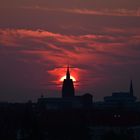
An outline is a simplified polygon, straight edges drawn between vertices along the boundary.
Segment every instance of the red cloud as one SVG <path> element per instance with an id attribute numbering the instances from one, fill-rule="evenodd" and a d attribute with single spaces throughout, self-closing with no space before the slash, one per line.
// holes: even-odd
<path id="1" fill-rule="evenodd" d="M 63 57 L 67 57 L 67 59 L 73 58 L 79 60 L 79 56 L 83 62 L 85 62 L 92 59 L 99 62 L 104 60 L 104 61 L 111 57 L 118 55 L 122 55 L 128 57 L 138 53 L 138 52 L 132 49 L 132 45 L 138 46 L 140 43 L 139 39 L 140 35 L 138 34 L 135 35 L 130 32 L 130 36 L 127 31 L 123 30 L 109 29 L 106 30 L 112 34 L 112 35 L 105 34 L 103 35 L 96 35 L 92 34 L 84 35 L 76 35 L 78 36 L 70 35 L 64 35 L 41 30 L 35 30 L 37 31 L 31 30 L 19 29 L 15 30 L 13 29 L 9 29 L 3 30 L 2 28 L 0 31 L 0 45 L 6 49 L 11 51 L 12 50 L 17 52 L 30 53 L 40 56 L 41 59 L 42 57 L 42 61 L 49 60 L 57 62 L 60 61 L 64 64 L 66 60 L 63 59 Z M 121 34 L 123 32 L 127 34 L 128 35 Z M 119 36 L 118 32 L 121 32 Z M 101 54 L 103 57 L 99 57 Z M 123 51 L 121 50 L 125 50 L 125 52 Z M 131 54 L 128 53 L 131 52 Z M 132 30 L 131 28 L 130 31 Z M 93 54 L 95 55 L 90 55 Z"/>
<path id="2" fill-rule="evenodd" d="M 110 9 L 109 8 L 103 9 L 90 9 L 84 8 L 86 9 L 82 8 L 52 8 L 40 6 L 30 6 L 26 7 L 22 7 L 22 8 L 27 9 L 37 10 L 57 12 L 71 13 L 75 14 L 90 15 L 106 16 L 130 16 L 139 17 L 140 15 L 140 9 L 132 10 L 123 8 L 117 9 L 112 9 L 114 8 Z"/>

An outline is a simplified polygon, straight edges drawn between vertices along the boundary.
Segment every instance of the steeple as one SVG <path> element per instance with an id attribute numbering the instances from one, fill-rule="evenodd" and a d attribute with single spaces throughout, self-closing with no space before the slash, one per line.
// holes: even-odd
<path id="1" fill-rule="evenodd" d="M 69 65 L 67 66 L 66 79 L 70 79 L 70 76 Z"/>
<path id="2" fill-rule="evenodd" d="M 130 91 L 129 91 L 131 96 L 135 96 L 133 94 L 133 83 L 131 79 L 130 84 Z"/>
<path id="3" fill-rule="evenodd" d="M 70 97 L 74 97 L 75 92 L 74 85 L 73 81 L 70 77 L 69 65 L 68 65 L 66 73 L 66 79 L 64 79 L 62 87 L 62 97 L 65 98 Z"/>

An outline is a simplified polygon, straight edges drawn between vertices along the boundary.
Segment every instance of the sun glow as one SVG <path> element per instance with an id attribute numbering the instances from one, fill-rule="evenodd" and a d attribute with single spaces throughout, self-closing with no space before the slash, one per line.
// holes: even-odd
<path id="1" fill-rule="evenodd" d="M 66 80 L 66 76 L 64 76 L 60 78 L 60 81 L 64 81 L 65 78 Z M 72 76 L 70 76 L 70 80 L 71 78 L 75 83 L 76 79 Z"/>

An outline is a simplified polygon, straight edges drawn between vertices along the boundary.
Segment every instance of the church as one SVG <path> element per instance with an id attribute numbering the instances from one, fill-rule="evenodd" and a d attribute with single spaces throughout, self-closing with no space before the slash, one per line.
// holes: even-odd
<path id="1" fill-rule="evenodd" d="M 38 103 L 40 106 L 44 106 L 47 109 L 66 109 L 64 108 L 69 109 L 67 108 L 72 109 L 88 108 L 92 107 L 92 95 L 88 93 L 85 94 L 81 96 L 76 96 L 75 93 L 74 83 L 72 79 L 69 77 L 71 77 L 70 74 L 70 69 L 68 65 L 66 73 L 66 77 L 63 81 L 62 90 L 62 97 L 58 98 L 44 98 L 42 95 L 42 97 L 38 99 Z"/>

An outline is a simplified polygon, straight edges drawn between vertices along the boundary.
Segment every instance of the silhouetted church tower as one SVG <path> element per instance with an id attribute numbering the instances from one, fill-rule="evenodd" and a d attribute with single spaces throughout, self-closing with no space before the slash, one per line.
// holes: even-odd
<path id="1" fill-rule="evenodd" d="M 133 96 L 134 96 L 133 93 L 133 83 L 131 79 L 130 86 L 130 95 Z"/>
<path id="2" fill-rule="evenodd" d="M 62 89 L 62 96 L 63 98 L 68 97 L 74 97 L 75 91 L 73 81 L 70 77 L 70 74 L 69 67 L 68 65 L 66 75 L 66 79 L 64 79 Z"/>

